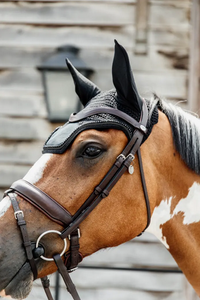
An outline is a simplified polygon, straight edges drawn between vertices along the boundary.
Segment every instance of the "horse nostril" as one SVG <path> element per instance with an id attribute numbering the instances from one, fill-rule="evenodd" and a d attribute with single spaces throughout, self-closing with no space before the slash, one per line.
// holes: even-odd
<path id="1" fill-rule="evenodd" d="M 42 255 L 43 255 L 45 251 L 43 247 L 40 245 L 38 245 L 40 246 L 34 249 L 33 249 L 32 253 L 33 251 L 33 256 L 34 258 L 38 258 Z"/>

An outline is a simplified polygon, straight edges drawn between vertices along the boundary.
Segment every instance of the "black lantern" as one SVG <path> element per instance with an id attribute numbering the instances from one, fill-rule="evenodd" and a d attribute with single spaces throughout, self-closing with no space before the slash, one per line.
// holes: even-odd
<path id="1" fill-rule="evenodd" d="M 80 110 L 81 106 L 80 102 L 76 95 L 73 81 L 70 73 L 67 68 L 65 60 L 68 58 L 78 71 L 82 73 L 84 76 L 88 77 L 92 72 L 79 57 L 79 49 L 73 46 L 65 46 L 57 49 L 57 52 L 52 55 L 45 60 L 42 65 L 37 68 L 42 72 L 42 78 L 44 87 L 45 95 L 45 100 L 47 105 L 48 115 L 48 119 L 52 122 L 66 122 L 72 112 L 76 112 Z"/>

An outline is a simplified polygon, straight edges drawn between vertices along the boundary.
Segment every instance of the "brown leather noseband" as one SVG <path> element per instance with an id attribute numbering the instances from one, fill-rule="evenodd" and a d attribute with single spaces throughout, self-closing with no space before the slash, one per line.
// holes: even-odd
<path id="1" fill-rule="evenodd" d="M 127 121 L 134 126 L 135 130 L 132 137 L 122 152 L 117 158 L 115 162 L 99 184 L 83 204 L 73 216 L 63 207 L 57 202 L 35 186 L 23 180 L 21 180 L 14 182 L 9 190 L 4 193 L 10 197 L 15 212 L 15 216 L 22 233 L 23 241 L 27 257 L 34 275 L 35 280 L 37 277 L 37 270 L 31 248 L 31 243 L 27 232 L 23 213 L 19 208 L 16 198 L 16 194 L 23 198 L 34 206 L 47 216 L 53 221 L 64 227 L 64 230 L 60 233 L 60 237 L 63 239 L 70 238 L 70 251 L 65 255 L 65 259 L 64 263 L 59 254 L 54 255 L 53 258 L 64 280 L 68 290 L 71 294 L 74 300 L 81 300 L 69 276 L 68 272 L 77 267 L 78 263 L 82 260 L 81 254 L 79 252 L 79 225 L 100 202 L 100 201 L 108 196 L 111 190 L 124 173 L 126 172 L 134 158 L 134 157 L 137 152 L 141 177 L 147 210 L 147 224 L 143 232 L 149 225 L 151 216 L 150 207 L 143 169 L 140 148 L 143 138 L 147 131 L 146 127 L 148 116 L 148 111 L 145 101 L 143 101 L 143 108 L 140 122 L 138 122 L 127 115 L 118 111 L 117 115 L 121 118 Z M 42 280 L 48 299 L 52 299 L 48 289 L 48 281 L 46 277 Z M 87 116 L 80 113 L 72 116 L 71 122 L 81 120 Z M 90 110 L 89 115 L 100 113 L 104 113 L 106 108 L 102 108 L 97 110 Z M 106 112 L 116 114 L 112 108 L 108 108 Z"/>

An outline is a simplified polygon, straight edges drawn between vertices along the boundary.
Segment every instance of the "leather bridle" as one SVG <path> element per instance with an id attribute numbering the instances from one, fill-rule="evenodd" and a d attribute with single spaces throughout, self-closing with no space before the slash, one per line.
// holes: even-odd
<path id="1" fill-rule="evenodd" d="M 80 113 L 71 116 L 69 122 L 76 122 L 94 114 L 105 113 L 109 113 L 121 118 L 133 126 L 134 130 L 132 137 L 122 152 L 117 158 L 113 165 L 92 193 L 73 216 L 63 207 L 53 199 L 35 186 L 24 180 L 19 180 L 13 183 L 10 188 L 5 193 L 10 199 L 14 210 L 14 214 L 21 232 L 23 243 L 28 261 L 32 270 L 34 279 L 37 279 L 37 270 L 35 258 L 41 258 L 46 260 L 54 260 L 57 266 L 58 270 L 62 276 L 68 290 L 71 294 L 74 300 L 81 300 L 70 277 L 69 272 L 74 270 L 82 259 L 81 253 L 79 251 L 79 238 L 80 236 L 79 225 L 102 200 L 108 196 L 111 190 L 124 173 L 128 170 L 137 152 L 138 157 L 141 179 L 144 193 L 147 211 L 147 224 L 144 230 L 149 226 L 151 215 L 149 200 L 145 180 L 141 156 L 140 147 L 147 130 L 148 111 L 145 100 L 143 102 L 142 112 L 139 122 L 129 116 L 121 111 L 115 109 L 102 107 L 91 109 L 85 112 L 81 111 Z M 53 221 L 64 227 L 62 233 L 54 230 L 45 232 L 38 238 L 36 245 L 33 249 L 26 227 L 23 211 L 20 210 L 17 200 L 17 195 L 21 197 L 33 205 Z M 64 248 L 61 254 L 54 255 L 52 259 L 49 259 L 43 256 L 44 251 L 39 242 L 43 236 L 51 232 L 58 233 L 64 242 Z M 49 290 L 49 282 L 47 276 L 41 279 L 46 293 L 49 300 L 53 299 Z M 65 253 L 66 243 L 66 238 L 70 239 L 70 247 L 69 252 Z M 64 260 L 60 257 L 64 254 Z"/>

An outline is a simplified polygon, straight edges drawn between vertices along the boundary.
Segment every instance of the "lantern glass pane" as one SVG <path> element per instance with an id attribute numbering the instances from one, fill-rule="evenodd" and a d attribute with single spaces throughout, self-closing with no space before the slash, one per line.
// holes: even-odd
<path id="1" fill-rule="evenodd" d="M 66 71 L 45 71 L 44 77 L 45 75 L 46 98 L 48 107 L 49 115 L 49 119 L 52 121 L 62 121 L 64 122 L 68 120 L 71 113 L 73 112 L 77 112 L 78 106 L 78 97 L 75 92 L 75 87 L 71 75 Z"/>

